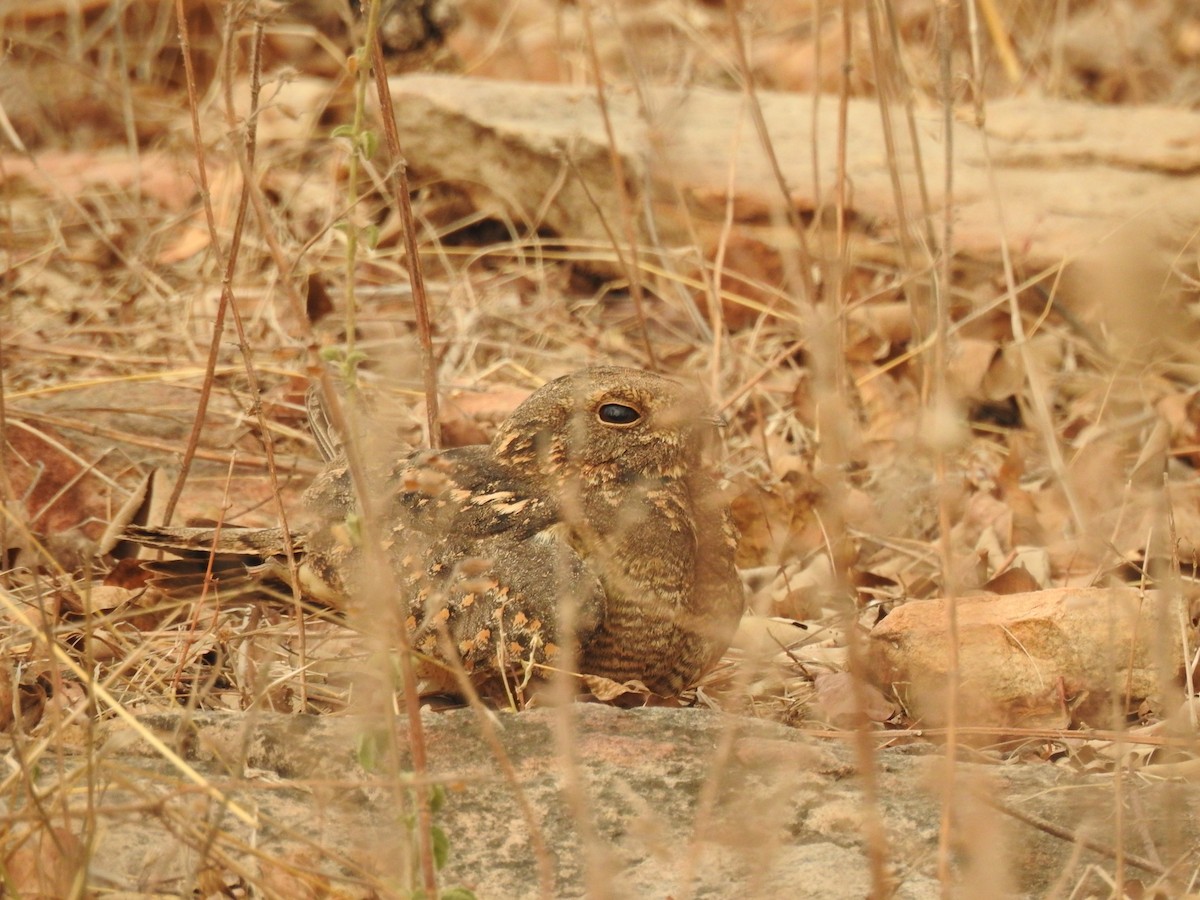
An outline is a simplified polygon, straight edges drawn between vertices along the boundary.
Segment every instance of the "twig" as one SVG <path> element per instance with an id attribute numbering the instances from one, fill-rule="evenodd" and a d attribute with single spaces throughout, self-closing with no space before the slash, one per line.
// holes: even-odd
<path id="1" fill-rule="evenodd" d="M 640 270 L 638 234 L 623 161 L 612 124 L 606 92 L 606 86 L 592 25 L 592 10 L 590 0 L 579 0 L 580 16 L 597 96 L 597 104 L 606 135 L 613 180 L 628 249 L 631 258 L 627 259 L 619 245 L 613 244 L 628 280 L 649 369 L 656 371 L 660 369 L 650 338 L 645 311 L 644 293 Z"/>
<path id="2" fill-rule="evenodd" d="M 296 559 L 286 511 L 282 502 L 272 434 L 265 417 L 261 398 L 262 391 L 240 311 L 235 303 L 230 302 L 230 308 L 251 397 L 250 411 L 258 425 L 266 462 L 267 473 L 275 503 L 286 559 L 291 577 L 298 639 L 300 708 L 307 708 L 307 634 L 301 599 Z M 261 55 L 264 31 L 261 15 L 255 22 L 250 68 L 251 74 L 249 113 L 247 117 L 245 141 L 237 145 L 237 155 L 242 171 L 242 192 L 239 200 L 235 236 L 240 235 L 256 182 L 254 171 L 262 61 Z M 234 53 L 226 52 L 223 76 L 227 119 L 231 132 L 236 132 L 236 118 L 233 97 L 233 77 L 232 64 Z M 233 46 L 231 21 L 228 45 Z M 232 278 L 233 269 L 231 265 L 227 277 Z"/>
<path id="3" fill-rule="evenodd" d="M 952 891 L 952 843 L 955 832 L 953 813 L 957 783 L 956 763 L 959 739 L 960 671 L 958 613 L 956 599 L 958 591 L 953 563 L 952 518 L 946 441 L 940 439 L 934 448 L 936 477 L 938 486 L 938 554 L 945 600 L 948 675 L 945 713 L 947 726 L 944 762 L 937 861 L 938 879 L 945 897 Z M 945 375 L 949 324 L 949 293 L 951 287 L 953 192 L 953 116 L 951 70 L 950 4 L 945 0 L 938 0 L 938 47 L 940 55 L 944 137 L 943 231 L 940 279 L 934 278 L 936 310 L 932 368 L 934 416 L 948 415 L 950 402 Z"/>
<path id="4" fill-rule="evenodd" d="M 89 685 L 91 694 L 119 717 L 166 761 L 186 778 L 194 783 L 243 823 L 252 828 L 257 827 L 257 818 L 219 790 L 163 742 L 118 701 L 100 684 L 91 679 L 88 673 L 55 641 L 51 640 L 27 618 L 25 609 L 13 600 L 7 591 L 0 590 L 0 602 L 7 610 L 7 615 L 26 629 L 31 636 L 43 640 L 58 664 L 66 668 L 83 684 Z M 27 756 L 32 764 L 54 743 L 55 733 L 50 733 L 35 744 Z M 17 771 L 0 781 L 0 794 L 4 793 L 21 772 Z M 82 703 L 77 706 L 70 719 L 94 710 L 90 704 Z"/>
<path id="5" fill-rule="evenodd" d="M 393 164 L 389 174 L 389 180 L 396 205 L 400 212 L 418 336 L 422 352 L 422 366 L 430 447 L 435 448 L 442 446 L 438 390 L 437 363 L 433 349 L 431 324 L 428 301 L 417 238 L 417 231 L 411 203 L 406 159 L 400 141 L 378 29 L 371 32 L 372 64 L 385 139 Z"/>
<path id="6" fill-rule="evenodd" d="M 8 425 L 4 373 L 6 369 L 4 347 L 5 347 L 4 334 L 0 330 L 0 502 L 7 508 L 8 501 L 17 500 L 9 474 L 7 429 Z M 8 539 L 8 516 L 0 516 L 0 549 L 11 547 Z M 3 178 L 3 169 L 0 165 L 0 178 Z"/>
<path id="7" fill-rule="evenodd" d="M 380 0 L 371 0 L 368 9 L 366 38 L 370 47 L 381 114 L 389 147 L 396 170 L 393 180 L 393 191 L 400 206 L 409 261 L 408 269 L 418 312 L 418 325 L 425 329 L 422 338 L 425 366 L 425 383 L 431 444 L 436 447 L 439 436 L 436 373 L 433 363 L 432 344 L 414 222 L 409 197 L 406 169 L 398 136 L 378 31 Z M 429 771 L 412 650 L 406 625 L 402 616 L 395 631 L 413 771 L 417 779 L 424 779 Z M 363 522 L 367 551 L 365 563 L 388 571 L 394 589 L 395 575 L 384 556 L 378 520 L 372 513 L 366 473 L 355 447 L 349 447 L 347 455 L 363 509 Z M 418 851 L 425 894 L 430 898 L 437 897 L 437 878 L 434 860 L 432 814 L 428 790 L 414 791 L 418 828 Z M 423 311 L 424 325 L 420 325 Z"/>
<path id="8" fill-rule="evenodd" d="M 781 167 L 770 136 L 758 97 L 746 49 L 746 43 L 740 20 L 740 1 L 730 0 L 725 4 L 739 70 L 742 76 L 743 89 L 749 102 L 750 110 L 760 144 L 766 156 L 779 193 L 785 216 L 797 240 L 797 268 L 806 304 L 815 303 L 818 298 L 814 272 L 814 261 L 808 246 L 806 229 L 792 199 L 790 189 Z"/>
<path id="9" fill-rule="evenodd" d="M 205 367 L 206 375 L 201 385 L 192 427 L 179 464 L 179 470 L 164 509 L 163 524 L 169 524 L 184 489 L 203 429 L 223 336 L 225 316 L 232 301 L 232 281 L 240 249 L 247 199 L 247 191 L 244 179 L 242 195 L 226 261 L 221 290 L 213 324 L 208 355 Z M 185 78 L 192 121 L 194 147 L 203 208 L 214 254 L 220 255 L 220 244 L 213 211 L 198 110 L 199 100 L 192 63 L 187 19 L 184 0 L 176 0 L 176 15 L 181 51 L 185 66 Z M 227 55 L 233 55 L 233 47 L 226 47 Z M 251 117 L 255 111 L 252 105 Z"/>
<path id="10" fill-rule="evenodd" d="M 25 419 L 92 436 L 107 438 L 168 455 L 178 453 L 178 444 L 168 441 L 163 441 L 99 425 L 92 421 L 84 421 L 32 410 L 13 408 L 10 415 L 9 427 L 21 427 L 23 423 L 19 420 Z M 238 453 L 236 465 L 260 470 L 268 463 L 265 456 Z M 230 461 L 232 454 L 198 448 L 194 458 L 226 464 Z M 294 470 L 315 475 L 316 469 L 310 465 L 297 464 Z M 97 472 L 100 477 L 104 478 L 103 473 Z M 80 460 L 72 454 L 72 459 Z"/>
<path id="11" fill-rule="evenodd" d="M 982 791 L 972 790 L 972 794 L 991 808 L 1031 826 L 1042 832 L 1080 846 L 1114 860 L 1122 857 L 1127 864 L 1159 876 L 1168 875 L 1168 869 L 1142 856 L 1130 853 L 1122 848 L 1116 848 L 1104 842 L 1086 837 L 1071 829 L 1057 825 L 1049 821 L 1025 812 L 992 797 Z"/>
<path id="12" fill-rule="evenodd" d="M 229 488 L 234 469 L 234 458 L 231 458 L 225 481 L 224 493 L 220 516 L 213 529 L 213 537 L 207 560 L 200 595 L 192 607 L 192 614 L 185 630 L 181 648 L 177 655 L 175 674 L 170 686 L 170 694 L 177 696 L 181 680 L 190 658 L 201 613 L 204 608 L 213 584 L 213 572 L 218 553 L 218 547 L 224 526 L 224 516 L 229 507 Z"/>

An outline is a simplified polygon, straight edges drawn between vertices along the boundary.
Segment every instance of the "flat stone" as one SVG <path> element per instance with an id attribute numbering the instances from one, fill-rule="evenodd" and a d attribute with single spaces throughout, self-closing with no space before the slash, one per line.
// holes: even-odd
<path id="1" fill-rule="evenodd" d="M 997 264 L 1003 242 L 1024 266 L 1051 266 L 1092 252 L 1131 224 L 1165 252 L 1183 247 L 1200 224 L 1200 113 L 1151 106 L 1102 109 L 1087 104 L 1020 98 L 990 103 L 982 127 L 960 114 L 947 135 L 940 110 L 919 106 L 913 123 L 921 146 L 913 149 L 903 108 L 887 108 L 894 148 L 891 152 L 878 101 L 850 99 L 845 130 L 848 216 L 858 254 L 894 253 L 898 240 L 941 236 L 943 209 L 952 200 L 955 253 Z M 404 152 L 415 171 L 457 183 L 485 211 L 605 248 L 624 231 L 606 130 L 594 88 L 426 75 L 393 78 L 392 91 Z M 793 240 L 779 223 L 784 202 L 772 168 L 754 131 L 745 94 L 710 89 L 647 87 L 644 92 L 611 89 L 606 96 L 607 113 L 643 240 L 648 237 L 641 202 L 649 202 L 658 240 L 667 246 L 692 246 L 695 228 L 711 253 L 721 233 L 727 203 L 732 203 L 738 236 L 752 235 L 784 252 Z M 762 92 L 757 95 L 793 208 L 808 218 L 834 207 L 839 133 L 838 97 Z M 905 205 L 901 216 L 888 159 L 895 160 Z M 945 155 L 948 136 L 952 142 L 953 181 L 947 194 Z M 922 179 L 930 208 L 922 209 L 919 186 Z"/>
<path id="2" fill-rule="evenodd" d="M 957 656 L 961 682 L 961 721 L 974 725 L 1065 728 L 1073 726 L 1122 727 L 1125 710 L 1149 698 L 1162 703 L 1162 688 L 1182 675 L 1185 658 L 1180 636 L 1188 629 L 1181 606 L 1162 592 L 1122 588 L 1059 588 L 1007 595 L 972 595 L 955 599 L 958 631 Z M 871 676 L 881 686 L 896 691 L 908 709 L 926 727 L 945 723 L 947 686 L 952 658 L 945 599 L 911 601 L 892 610 L 870 633 Z M 1121 720 L 1110 722 L 1115 694 L 1120 704 Z"/>
<path id="3" fill-rule="evenodd" d="M 864 835 L 872 817 L 849 738 L 822 738 L 766 722 L 697 709 L 622 710 L 593 704 L 495 715 L 496 733 L 514 777 L 509 779 L 469 709 L 424 716 L 431 779 L 445 787 L 446 801 L 434 820 L 448 838 L 450 853 L 440 884 L 469 886 L 481 897 L 648 896 L 652 897 L 807 896 L 860 899 L 872 890 Z M 290 897 L 328 893 L 344 898 L 391 894 L 409 881 L 412 842 L 405 775 L 389 780 L 384 772 L 410 770 L 403 729 L 397 732 L 400 756 L 387 765 L 385 724 L 367 718 L 171 712 L 143 715 L 139 724 L 182 754 L 190 775 L 122 722 L 108 722 L 89 767 L 94 822 L 88 883 L 117 889 L 186 893 L 201 882 L 251 880 L 276 885 Z M 1029 827 L 984 805 L 983 796 L 1108 844 L 1113 843 L 1112 776 L 1083 776 L 1049 764 L 1007 765 L 956 764 L 955 875 L 959 890 L 995 897 L 1022 892 L 1044 895 L 1056 878 L 1085 882 L 1093 865 L 1112 872 L 1112 860 Z M 937 897 L 936 854 L 941 810 L 937 784 L 943 753 L 928 744 L 876 750 L 873 767 L 888 870 L 900 898 Z M 1195 785 L 1127 778 L 1122 786 L 1130 854 L 1158 839 L 1164 859 L 1176 859 L 1170 848 L 1195 846 L 1200 797 Z M 85 760 L 65 750 L 38 760 L 41 787 L 81 772 Z"/>

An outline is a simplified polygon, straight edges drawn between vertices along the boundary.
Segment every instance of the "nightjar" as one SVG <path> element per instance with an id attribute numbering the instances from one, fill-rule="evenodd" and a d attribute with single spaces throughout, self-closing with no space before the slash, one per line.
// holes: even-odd
<path id="1" fill-rule="evenodd" d="M 744 608 L 743 588 L 734 564 L 736 537 L 727 505 L 705 454 L 719 421 L 698 395 L 669 378 L 630 368 L 608 366 L 585 369 L 549 382 L 524 401 L 499 428 L 490 444 L 414 453 L 379 471 L 379 530 L 394 585 L 407 609 L 407 625 L 428 689 L 454 689 L 445 661 L 453 656 L 477 682 L 552 669 L 568 641 L 574 648 L 577 671 L 621 682 L 639 681 L 656 694 L 672 697 L 695 682 L 726 650 Z M 305 494 L 305 502 L 322 516 L 323 525 L 296 538 L 302 590 L 343 607 L 381 583 L 365 566 L 355 496 L 347 465 L 329 431 L 310 408 L 315 435 L 329 463 Z M 279 529 L 253 530 L 226 527 L 214 546 L 258 565 L 258 572 L 285 573 Z M 129 539 L 169 550 L 205 550 L 214 545 L 213 529 L 129 528 Z"/>

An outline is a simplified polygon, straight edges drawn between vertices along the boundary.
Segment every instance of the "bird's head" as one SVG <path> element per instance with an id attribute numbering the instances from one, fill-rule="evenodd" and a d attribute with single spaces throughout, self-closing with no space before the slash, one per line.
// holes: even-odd
<path id="1" fill-rule="evenodd" d="M 698 393 L 667 377 L 632 368 L 605 366 L 585 369 L 547 383 L 521 404 L 501 427 L 491 446 L 498 461 L 562 478 L 594 472 L 600 478 L 679 477 L 700 464 L 701 455 L 720 421 Z"/>

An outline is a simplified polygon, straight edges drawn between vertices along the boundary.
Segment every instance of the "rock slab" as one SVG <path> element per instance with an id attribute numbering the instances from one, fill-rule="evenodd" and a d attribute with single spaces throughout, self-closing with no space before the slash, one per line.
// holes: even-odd
<path id="1" fill-rule="evenodd" d="M 1121 588 L 1060 588 L 1006 595 L 975 595 L 956 598 L 958 640 L 957 651 L 962 693 L 960 713 L 965 724 L 1016 727 L 1122 727 L 1124 711 L 1149 698 L 1162 708 L 1165 689 L 1179 682 L 1187 657 L 1180 637 L 1192 629 L 1180 604 L 1163 592 Z M 945 599 L 910 602 L 897 607 L 872 630 L 870 638 L 871 675 L 882 687 L 895 691 L 912 714 L 926 726 L 946 723 L 946 689 L 952 658 Z M 1115 707 L 1122 712 L 1119 722 L 1108 721 Z"/>
<path id="2" fill-rule="evenodd" d="M 445 788 L 446 800 L 435 819 L 450 843 L 442 885 L 459 884 L 485 897 L 585 896 L 862 898 L 872 889 L 864 837 L 871 814 L 848 738 L 820 738 L 778 725 L 696 709 L 621 710 L 597 704 L 496 716 L 496 734 L 513 776 L 509 778 L 470 710 L 428 715 L 424 721 L 432 778 Z M 412 845 L 402 783 L 383 776 L 384 764 L 362 769 L 388 732 L 378 721 L 356 718 L 165 712 L 144 716 L 140 723 L 177 750 L 227 800 L 223 805 L 123 724 L 113 724 L 92 758 L 42 757 L 41 784 L 88 774 L 94 815 L 80 837 L 91 849 L 87 883 L 96 887 L 176 893 L 242 879 L 281 896 L 390 897 L 406 883 Z M 1007 766 L 956 764 L 955 887 L 973 896 L 1043 895 L 1058 878 L 1085 884 L 1093 865 L 1111 873 L 1112 861 L 984 806 L 982 796 L 1112 847 L 1113 779 L 1075 774 L 1049 764 Z M 888 869 L 898 897 L 935 898 L 941 752 L 926 744 L 877 750 L 873 768 Z M 1193 784 L 1125 780 L 1126 834 L 1139 850 L 1155 840 L 1163 859 L 1177 860 L 1197 845 L 1200 793 Z M 402 748 L 398 769 L 410 768 Z M 79 826 L 82 816 L 56 825 Z"/>
<path id="3" fill-rule="evenodd" d="M 964 108 L 947 133 L 940 109 L 918 106 L 913 117 L 914 146 L 905 109 L 858 98 L 849 100 L 845 132 L 848 216 L 860 252 L 878 255 L 902 241 L 940 240 L 944 208 L 952 204 L 956 253 L 998 265 L 1003 242 L 1025 266 L 1052 266 L 1091 253 L 1132 227 L 1165 252 L 1179 252 L 1200 224 L 1200 113 L 1163 107 L 1104 108 L 1086 104 L 1021 98 L 990 103 L 982 125 Z M 625 234 L 605 122 L 593 87 L 505 82 L 449 76 L 414 75 L 392 79 L 392 93 L 405 154 L 416 171 L 461 186 L 480 208 L 528 230 L 542 227 L 600 249 L 611 248 L 612 236 Z M 734 221 L 782 251 L 789 247 L 781 213 L 786 201 L 754 128 L 746 94 L 695 87 L 649 87 L 644 91 L 610 89 L 605 106 L 643 240 L 692 246 L 698 233 L 705 252 L 714 251 L 730 203 Z M 787 189 L 786 202 L 807 219 L 821 216 L 834 206 L 839 138 L 838 97 L 762 92 L 757 97 Z M 898 175 L 902 199 L 898 202 L 892 168 Z M 946 181 L 947 148 L 953 178 Z M 921 180 L 930 206 L 921 202 Z"/>

